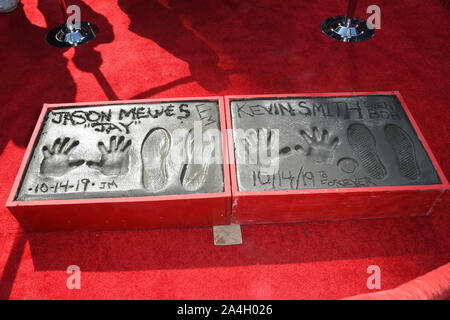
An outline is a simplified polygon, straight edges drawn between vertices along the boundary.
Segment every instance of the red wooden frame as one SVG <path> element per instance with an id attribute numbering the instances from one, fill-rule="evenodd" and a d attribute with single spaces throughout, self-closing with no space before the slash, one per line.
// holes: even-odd
<path id="1" fill-rule="evenodd" d="M 230 212 L 231 202 L 231 189 L 227 150 L 226 123 L 223 97 L 219 96 L 205 97 L 173 98 L 116 101 L 52 104 L 45 104 L 42 110 L 30 140 L 8 199 L 6 205 L 22 226 L 27 231 L 90 230 L 107 230 L 153 228 L 178 227 L 192 227 L 230 224 L 231 218 Z M 63 107 L 112 105 L 132 103 L 146 103 L 184 101 L 197 101 L 199 100 L 215 100 L 219 101 L 220 125 L 222 133 L 222 145 L 224 164 L 224 192 L 218 193 L 194 194 L 136 197 L 83 199 L 24 201 L 14 201 L 30 156 L 46 114 L 53 109 Z"/>
<path id="2" fill-rule="evenodd" d="M 108 230 L 177 227 L 196 227 L 228 224 L 232 222 L 240 224 L 282 222 L 293 222 L 307 220 L 336 220 L 354 218 L 371 218 L 430 214 L 437 202 L 449 188 L 449 183 L 399 92 L 386 92 L 326 93 L 227 96 L 175 98 L 55 104 L 45 104 L 39 117 L 8 199 L 6 205 L 26 231 L 86 230 Z M 18 201 L 14 200 L 45 116 L 51 110 L 57 107 L 94 106 L 134 103 L 184 101 L 197 101 L 200 100 L 219 100 L 224 166 L 224 192 L 220 193 L 174 195 L 162 196 L 34 201 Z M 400 101 L 412 125 L 437 171 L 442 183 L 433 185 L 346 188 L 267 191 L 239 191 L 237 183 L 230 105 L 230 101 L 235 99 L 330 96 L 355 96 L 372 94 L 395 95 Z"/>
<path id="3" fill-rule="evenodd" d="M 287 190 L 273 191 L 239 191 L 237 181 L 233 139 L 231 131 L 228 135 L 231 180 L 232 188 L 232 222 L 238 224 L 282 222 L 293 222 L 305 220 L 337 220 L 353 218 L 372 218 L 430 214 L 435 206 L 449 187 L 449 183 L 407 106 L 401 94 L 397 91 L 390 92 L 367 92 L 333 93 L 284 94 L 268 95 L 243 95 L 225 96 L 227 127 L 232 128 L 230 101 L 238 99 L 330 96 L 389 95 L 395 95 L 401 103 L 412 125 L 437 171 L 442 183 L 433 185 L 363 187 L 351 188 Z"/>

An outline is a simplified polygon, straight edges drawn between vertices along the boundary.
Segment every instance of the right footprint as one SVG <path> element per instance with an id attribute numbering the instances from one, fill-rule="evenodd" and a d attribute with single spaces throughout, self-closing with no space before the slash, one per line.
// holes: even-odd
<path id="1" fill-rule="evenodd" d="M 197 146 L 194 142 L 194 134 L 192 128 L 187 135 L 185 143 L 187 162 L 183 167 L 181 172 L 180 181 L 184 188 L 189 191 L 195 191 L 201 188 L 204 184 L 206 180 L 209 163 L 215 148 L 214 140 L 211 136 L 207 136 L 204 132 L 203 136 L 206 141 L 203 141 L 201 149 L 196 149 Z M 198 159 L 200 163 L 196 163 L 197 157 Z"/>
<path id="2" fill-rule="evenodd" d="M 353 150 L 353 151 L 358 157 L 362 165 L 366 170 L 371 177 L 375 179 L 382 179 L 386 176 L 387 172 L 377 153 L 376 146 L 376 142 L 375 138 L 366 126 L 361 124 L 353 124 L 348 127 L 347 134 L 349 143 Z"/>
<path id="3" fill-rule="evenodd" d="M 408 135 L 404 130 L 397 126 L 392 124 L 387 124 L 384 129 L 384 132 L 388 142 L 391 146 L 397 158 L 401 174 L 405 177 L 412 180 L 416 180 L 419 176 L 420 172 L 416 158 L 414 146 L 412 141 Z"/>
<path id="4" fill-rule="evenodd" d="M 167 162 L 167 157 L 169 153 L 171 142 L 171 138 L 169 132 L 163 128 L 155 128 L 150 130 L 144 139 L 141 149 L 141 153 L 143 172 L 142 176 L 144 188 L 152 192 L 156 192 L 165 188 L 168 181 Z"/>

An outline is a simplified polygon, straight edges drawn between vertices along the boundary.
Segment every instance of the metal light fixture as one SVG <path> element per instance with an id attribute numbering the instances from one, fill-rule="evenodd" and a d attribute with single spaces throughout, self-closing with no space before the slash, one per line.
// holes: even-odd
<path id="1" fill-rule="evenodd" d="M 70 16 L 67 12 L 68 5 L 66 0 L 58 0 L 59 5 L 63 15 L 65 23 L 54 28 L 47 34 L 46 39 L 49 44 L 58 47 L 75 47 L 87 43 L 95 38 L 98 31 L 98 28 L 94 25 L 88 22 L 81 21 L 78 27 L 76 24 L 66 24 Z"/>
<path id="2" fill-rule="evenodd" d="M 346 16 L 338 16 L 330 17 L 324 20 L 321 25 L 321 28 L 324 34 L 334 39 L 345 42 L 359 42 L 367 40 L 374 36 L 374 28 L 367 22 L 361 19 L 354 17 L 355 10 L 356 8 L 357 0 L 349 0 L 347 10 Z"/>

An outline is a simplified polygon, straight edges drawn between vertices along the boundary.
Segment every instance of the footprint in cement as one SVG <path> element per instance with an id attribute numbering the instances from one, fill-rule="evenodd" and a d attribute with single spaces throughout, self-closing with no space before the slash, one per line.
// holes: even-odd
<path id="1" fill-rule="evenodd" d="M 348 127 L 347 134 L 349 143 L 353 150 L 353 151 L 358 157 L 362 165 L 366 170 L 370 176 L 375 179 L 382 179 L 386 176 L 387 172 L 385 168 L 378 155 L 376 148 L 376 141 L 374 136 L 366 126 L 362 124 L 353 124 Z"/>
<path id="2" fill-rule="evenodd" d="M 171 138 L 169 132 L 163 128 L 154 128 L 149 131 L 144 139 L 141 149 L 141 155 L 143 172 L 142 177 L 144 188 L 152 192 L 157 192 L 165 188 L 168 181 L 167 158 L 171 145 Z"/>
<path id="3" fill-rule="evenodd" d="M 384 132 L 388 142 L 391 146 L 397 159 L 398 164 L 400 169 L 400 173 L 405 177 L 411 180 L 415 180 L 419 178 L 420 172 L 417 161 L 413 142 L 409 136 L 404 130 L 397 126 L 392 124 L 387 124 L 384 129 Z"/>
<path id="4" fill-rule="evenodd" d="M 185 144 L 187 163 L 183 165 L 180 177 L 180 181 L 184 189 L 191 191 L 195 191 L 201 188 L 206 181 L 207 174 L 211 159 L 215 148 L 214 139 L 210 136 L 204 133 L 203 135 L 203 142 L 198 144 L 194 143 L 194 133 L 192 128 L 186 137 Z"/>

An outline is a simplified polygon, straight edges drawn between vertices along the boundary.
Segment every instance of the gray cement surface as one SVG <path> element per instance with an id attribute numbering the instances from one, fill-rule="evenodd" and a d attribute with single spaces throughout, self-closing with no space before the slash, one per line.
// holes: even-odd
<path id="1" fill-rule="evenodd" d="M 438 175 L 420 140 L 407 117 L 402 105 L 395 95 L 368 95 L 366 96 L 330 97 L 267 98 L 232 100 L 231 109 L 237 168 L 238 188 L 242 191 L 265 190 L 287 190 L 296 189 L 423 185 L 441 183 Z M 272 162 L 266 160 L 260 155 L 266 155 L 270 160 L 270 146 L 279 153 L 279 171 L 273 171 Z M 274 145 L 276 136 L 274 129 L 279 131 L 279 146 Z M 247 134 L 238 135 L 239 128 Z"/>
<path id="2" fill-rule="evenodd" d="M 120 104 L 96 106 L 85 106 L 55 109 L 47 114 L 24 174 L 16 200 L 38 200 L 125 197 L 224 192 L 224 172 L 222 163 L 192 163 L 194 124 L 196 120 L 201 133 L 211 128 L 220 130 L 219 106 L 217 101 L 204 99 L 204 101 L 180 101 L 157 103 Z M 220 137 L 216 139 L 205 139 L 202 145 L 205 156 L 211 156 L 211 146 L 214 140 L 217 152 L 214 157 L 222 158 L 222 143 Z"/>

